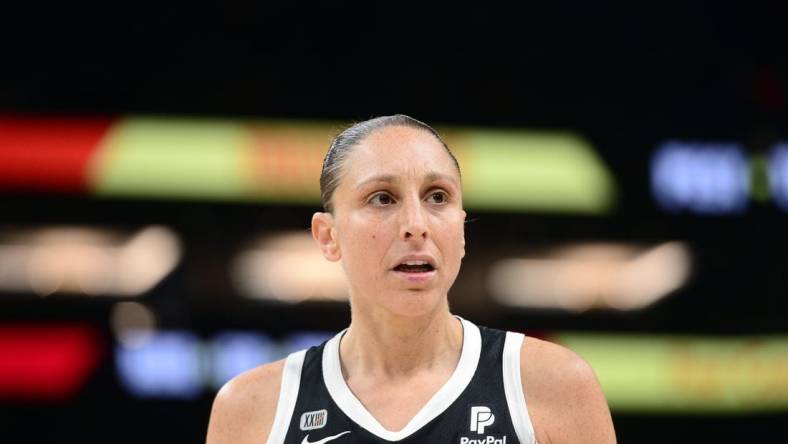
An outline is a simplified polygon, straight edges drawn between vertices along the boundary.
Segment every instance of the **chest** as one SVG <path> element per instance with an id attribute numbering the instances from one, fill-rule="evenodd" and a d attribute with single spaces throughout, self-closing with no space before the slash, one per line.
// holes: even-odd
<path id="1" fill-rule="evenodd" d="M 380 378 L 360 378 L 348 380 L 348 386 L 359 401 L 382 426 L 389 430 L 398 431 L 405 427 L 424 407 L 446 382 L 450 376 L 450 372 L 434 372 L 417 375 L 409 378 L 401 378 L 397 380 L 387 380 Z"/>

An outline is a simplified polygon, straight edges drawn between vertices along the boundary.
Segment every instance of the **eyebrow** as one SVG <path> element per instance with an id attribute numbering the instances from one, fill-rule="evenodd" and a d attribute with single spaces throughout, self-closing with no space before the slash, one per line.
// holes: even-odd
<path id="1" fill-rule="evenodd" d="M 382 174 L 378 175 L 372 176 L 358 183 L 356 187 L 360 188 L 370 183 L 398 183 L 401 181 L 397 176 L 389 174 Z M 456 179 L 449 175 L 432 171 L 425 176 L 425 181 L 430 182 L 438 180 L 445 180 L 457 184 Z"/>

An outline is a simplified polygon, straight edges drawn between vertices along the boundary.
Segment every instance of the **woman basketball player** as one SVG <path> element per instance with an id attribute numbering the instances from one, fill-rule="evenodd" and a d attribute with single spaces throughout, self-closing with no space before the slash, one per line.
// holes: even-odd
<path id="1" fill-rule="evenodd" d="M 325 343 L 239 375 L 221 389 L 214 403 L 207 436 L 208 444 L 445 443 L 475 444 L 560 443 L 615 443 L 615 436 L 609 410 L 593 371 L 580 357 L 560 346 L 515 333 L 481 327 L 450 314 L 447 295 L 457 276 L 464 253 L 464 215 L 459 164 L 436 132 L 428 125 L 403 115 L 375 118 L 352 126 L 335 138 L 326 156 L 320 180 L 324 209 L 312 217 L 312 234 L 327 261 L 340 261 L 349 281 L 352 321 L 347 329 Z"/>

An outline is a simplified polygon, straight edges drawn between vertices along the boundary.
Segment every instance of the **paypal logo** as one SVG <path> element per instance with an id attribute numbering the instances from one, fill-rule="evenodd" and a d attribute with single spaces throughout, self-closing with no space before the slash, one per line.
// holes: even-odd
<path id="1" fill-rule="evenodd" d="M 484 434 L 484 428 L 490 426 L 495 422 L 495 417 L 488 406 L 473 406 L 471 409 L 470 430 L 479 434 Z"/>

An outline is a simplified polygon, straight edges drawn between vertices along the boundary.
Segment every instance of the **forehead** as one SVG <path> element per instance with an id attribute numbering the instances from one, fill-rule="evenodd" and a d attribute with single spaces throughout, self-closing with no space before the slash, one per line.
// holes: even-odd
<path id="1" fill-rule="evenodd" d="M 451 176 L 459 182 L 459 176 L 453 161 L 444 147 L 438 139 L 430 133 L 422 129 L 400 126 L 390 126 L 375 131 L 364 139 L 349 153 L 345 165 L 346 178 L 353 182 L 374 174 L 411 175 L 421 176 L 431 173 L 437 173 Z"/>

